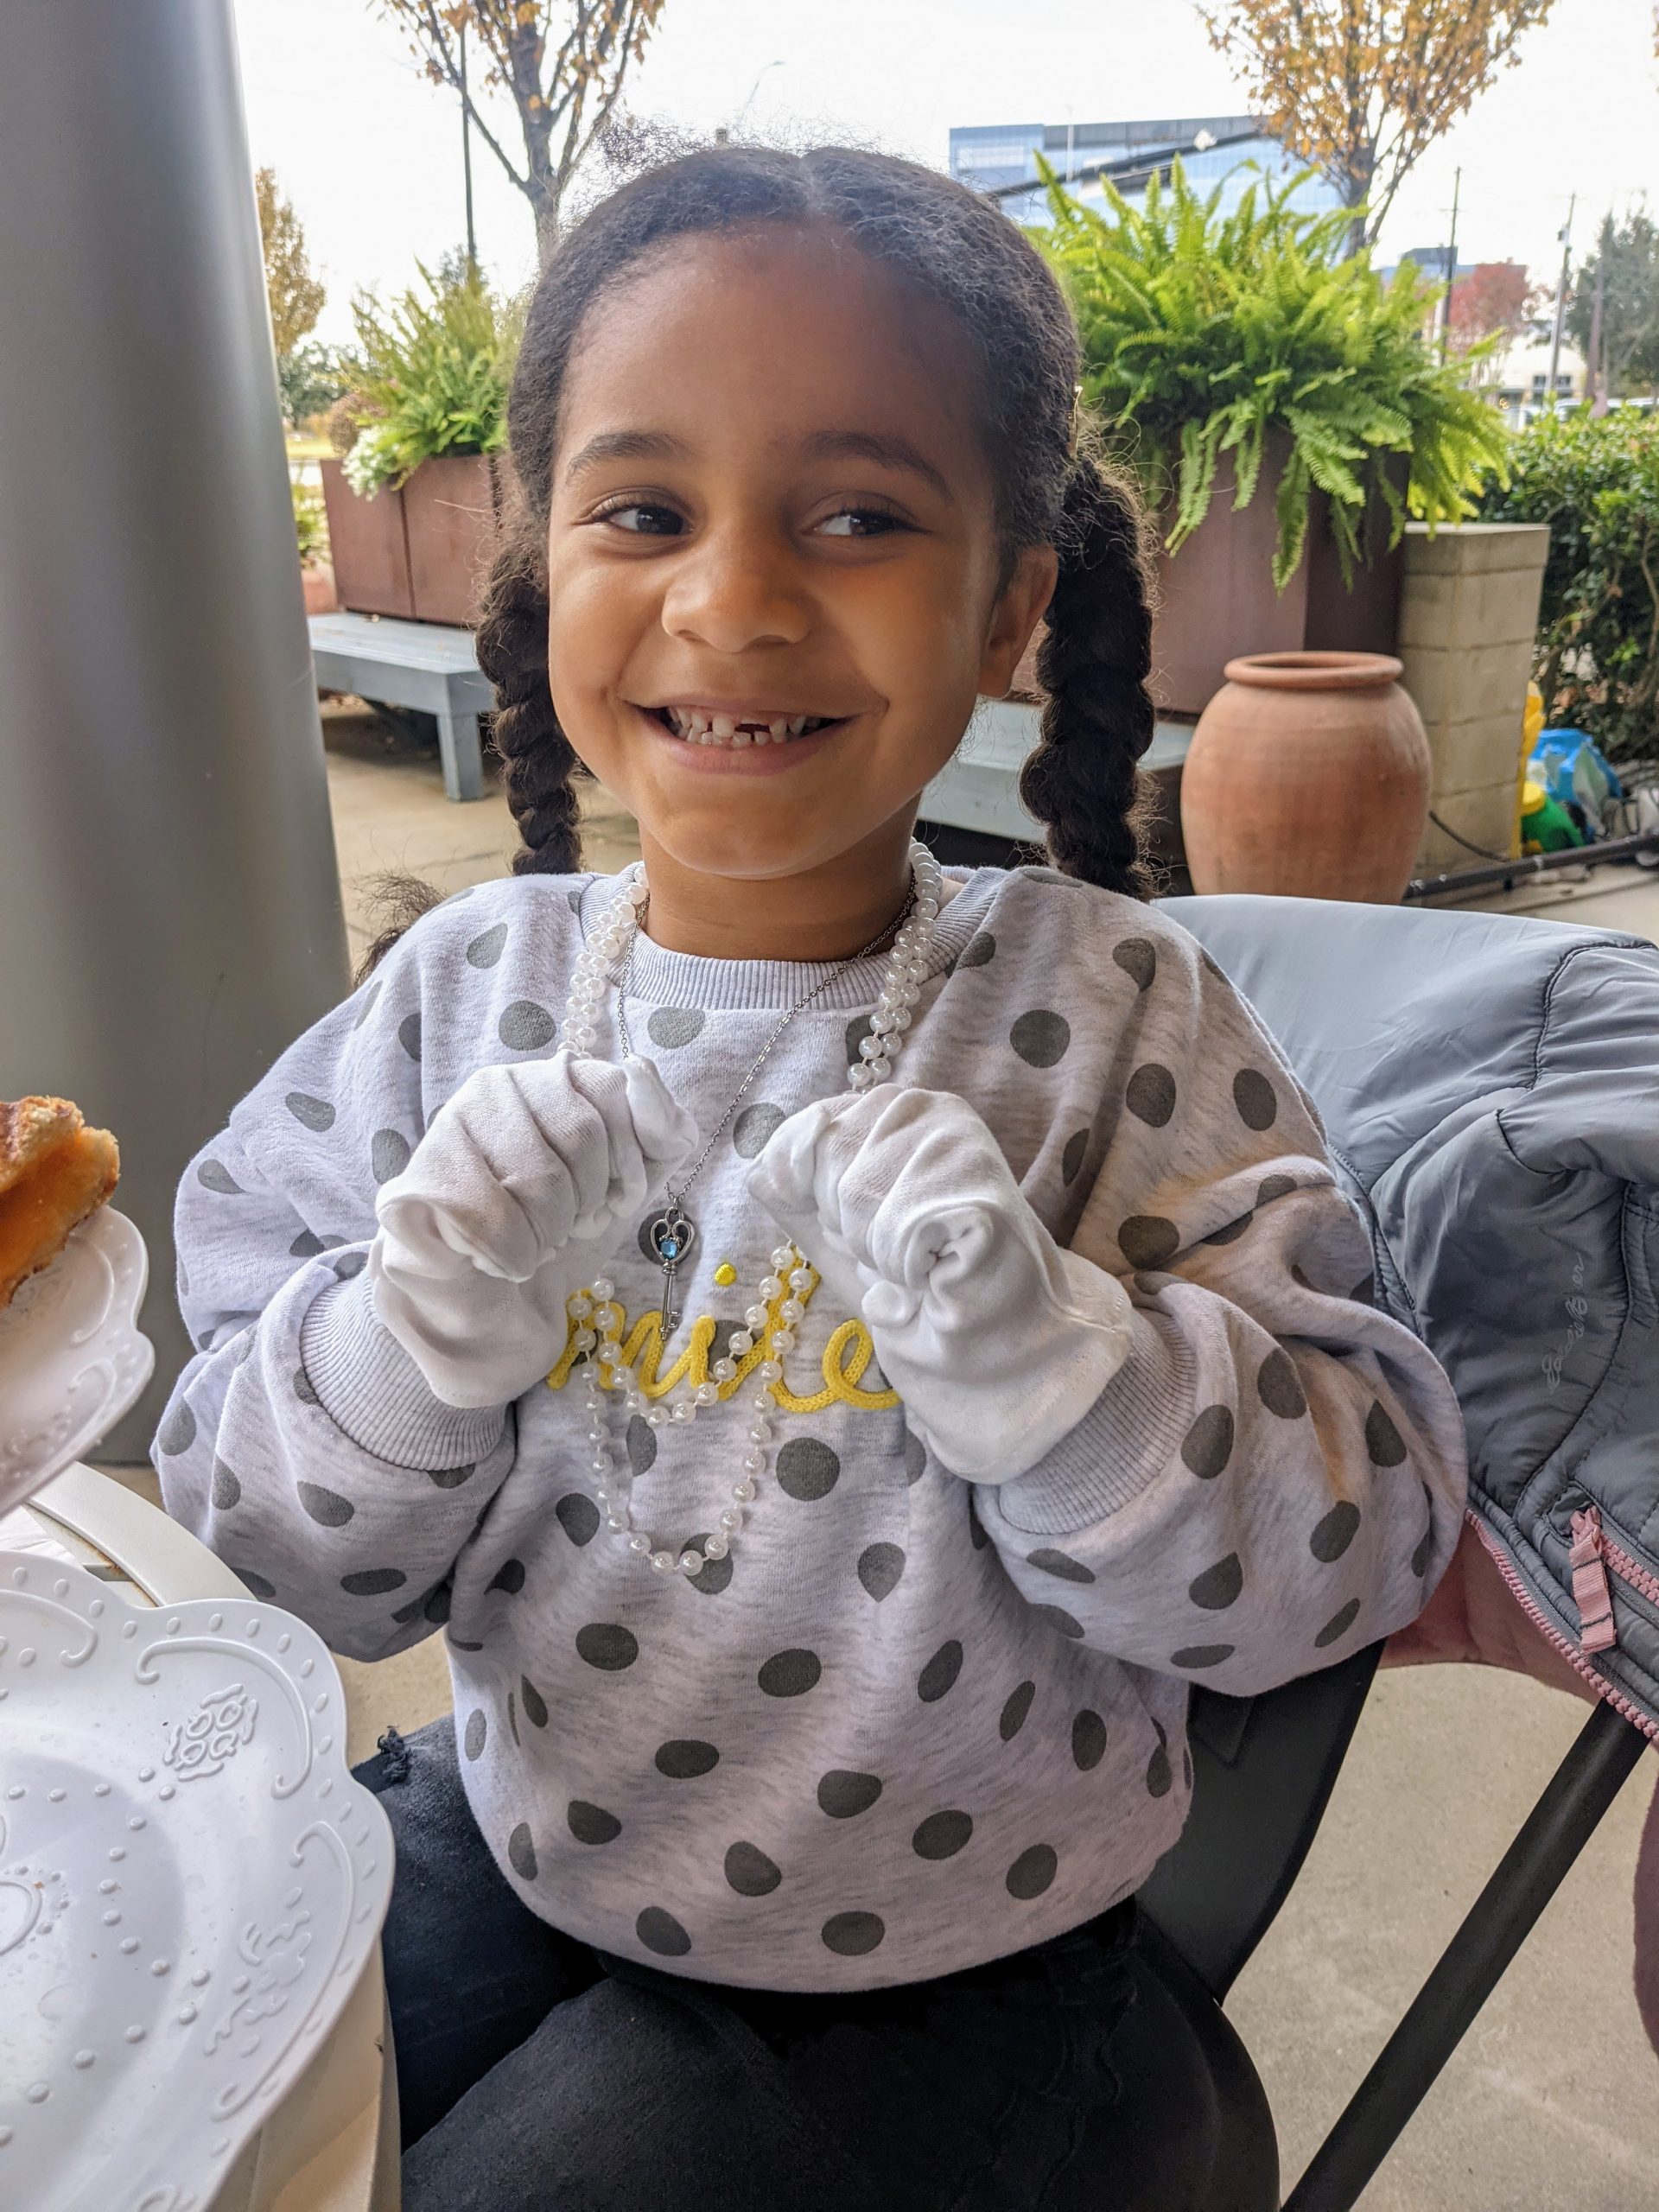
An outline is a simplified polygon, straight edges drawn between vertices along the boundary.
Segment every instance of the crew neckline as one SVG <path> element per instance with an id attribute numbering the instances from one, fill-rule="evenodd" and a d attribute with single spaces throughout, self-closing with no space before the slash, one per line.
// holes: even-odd
<path id="1" fill-rule="evenodd" d="M 834 972 L 839 963 L 754 959 L 733 960 L 670 950 L 641 935 L 635 940 L 631 1001 L 714 1010 L 786 1008 Z M 950 969 L 973 938 L 998 887 L 1007 880 L 1001 869 L 946 868 L 943 874 L 962 885 L 935 920 L 928 969 L 930 979 Z M 885 951 L 855 962 L 815 998 L 812 1010 L 854 1011 L 873 1005 L 880 994 L 891 952 Z M 617 878 L 594 877 L 583 893 L 576 918 L 585 942 L 590 939 L 597 915 L 608 902 L 596 896 L 601 885 L 615 885 Z"/>

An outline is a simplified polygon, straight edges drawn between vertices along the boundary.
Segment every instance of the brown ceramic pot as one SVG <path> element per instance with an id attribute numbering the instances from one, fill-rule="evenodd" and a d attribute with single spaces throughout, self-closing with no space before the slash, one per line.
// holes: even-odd
<path id="1" fill-rule="evenodd" d="M 1181 815 L 1188 869 L 1198 893 L 1255 893 L 1376 903 L 1398 903 L 1407 886 L 1426 826 L 1430 786 L 1430 754 L 1419 711 L 1398 683 L 1402 663 L 1389 655 L 1329 652 L 1292 652 L 1248 656 L 1226 664 L 1226 683 L 1205 709 L 1194 733 L 1182 780 Z"/>

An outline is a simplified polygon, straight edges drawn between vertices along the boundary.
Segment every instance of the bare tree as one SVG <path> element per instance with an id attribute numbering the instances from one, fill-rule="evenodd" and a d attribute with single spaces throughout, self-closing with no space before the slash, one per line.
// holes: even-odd
<path id="1" fill-rule="evenodd" d="M 439 4 L 439 0 L 379 0 L 383 13 L 400 26 L 432 83 L 448 86 L 463 101 L 468 118 L 531 207 L 536 226 L 538 263 L 544 267 L 558 244 L 562 204 L 573 175 L 613 117 L 630 66 L 642 57 L 666 0 L 461 0 L 461 4 Z M 479 89 L 506 89 L 517 111 L 524 153 L 524 167 L 518 168 L 476 103 Z M 474 66 L 467 67 L 463 33 L 474 48 Z"/>
<path id="2" fill-rule="evenodd" d="M 1215 5 L 1198 0 L 1198 10 L 1215 47 L 1239 65 L 1249 98 L 1272 135 L 1332 178 L 1346 205 L 1366 209 L 1364 224 L 1356 226 L 1355 245 L 1374 241 L 1402 180 L 1429 145 L 1471 105 L 1503 66 L 1514 64 L 1520 36 L 1548 16 L 1553 0 L 1217 0 Z"/>

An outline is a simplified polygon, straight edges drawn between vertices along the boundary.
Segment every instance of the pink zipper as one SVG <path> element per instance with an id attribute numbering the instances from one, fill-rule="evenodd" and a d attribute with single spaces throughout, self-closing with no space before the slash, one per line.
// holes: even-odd
<path id="1" fill-rule="evenodd" d="M 1659 1740 L 1659 1725 L 1618 1690 L 1584 1656 L 1580 1649 L 1553 1626 L 1541 1611 L 1493 1535 L 1472 1508 L 1465 1508 L 1465 1517 L 1492 1559 L 1514 1598 L 1537 1630 L 1582 1676 L 1598 1697 L 1611 1706 L 1651 1739 Z M 1638 1586 L 1651 1591 L 1655 1579 L 1638 1569 Z M 1603 1548 L 1611 1554 L 1618 1571 L 1624 1573 L 1618 1560 L 1625 1556 L 1603 1541 Z M 1596 1527 L 1599 1529 L 1599 1515 L 1596 1514 Z"/>
<path id="2" fill-rule="evenodd" d="M 1593 1506 L 1573 1513 L 1571 1522 L 1572 1544 L 1569 1555 L 1574 1602 L 1580 1614 L 1580 1645 L 1585 1652 L 1605 1649 L 1618 1643 L 1604 1548 L 1603 1528 L 1599 1510 Z"/>
<path id="3" fill-rule="evenodd" d="M 1659 1605 L 1659 1580 L 1604 1534 L 1601 1545 L 1606 1557 L 1620 1577 L 1650 1601 Z M 1596 1518 L 1599 1526 L 1599 1512 Z"/>

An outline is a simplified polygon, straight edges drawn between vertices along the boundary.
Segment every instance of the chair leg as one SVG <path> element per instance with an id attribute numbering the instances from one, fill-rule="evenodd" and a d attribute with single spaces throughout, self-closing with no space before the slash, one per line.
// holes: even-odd
<path id="1" fill-rule="evenodd" d="M 1284 2212 L 1349 2212 L 1417 2109 L 1642 1755 L 1649 1738 L 1605 1702 L 1592 1714 L 1494 1873 L 1369 2073 L 1286 2202 Z"/>
<path id="2" fill-rule="evenodd" d="M 441 709 L 436 715 L 446 798 L 456 801 L 476 799 L 484 795 L 480 725 L 477 714 L 453 714 Z"/>

